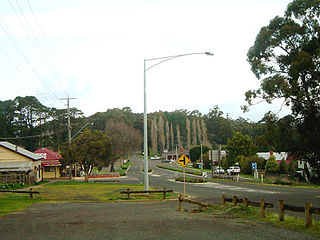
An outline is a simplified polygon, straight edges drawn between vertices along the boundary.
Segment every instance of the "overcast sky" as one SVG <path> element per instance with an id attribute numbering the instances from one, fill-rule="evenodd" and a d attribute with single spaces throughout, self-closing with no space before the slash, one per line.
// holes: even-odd
<path id="1" fill-rule="evenodd" d="M 194 55 L 173 59 L 146 71 L 148 112 L 159 111 L 172 111 L 178 109 L 199 110 L 204 114 L 216 105 L 233 118 L 244 117 L 258 122 L 268 110 L 278 112 L 282 101 L 271 104 L 260 104 L 251 108 L 249 113 L 243 114 L 240 108 L 244 103 L 244 92 L 259 87 L 259 82 L 251 72 L 246 55 L 261 27 L 266 26 L 275 15 L 282 15 L 290 0 L 144 0 L 0 0 L 0 71 L 1 91 L 0 100 L 13 99 L 17 96 L 35 95 L 47 107 L 65 108 L 65 102 L 59 99 L 68 96 L 78 98 L 69 102 L 72 107 L 76 107 L 83 111 L 86 116 L 112 108 L 131 107 L 134 112 L 143 112 L 143 60 L 147 59 L 186 53 L 211 51 L 215 56 Z M 280 115 L 288 114 L 288 110 L 284 109 Z M 146 62 L 148 67 L 157 62 Z"/>

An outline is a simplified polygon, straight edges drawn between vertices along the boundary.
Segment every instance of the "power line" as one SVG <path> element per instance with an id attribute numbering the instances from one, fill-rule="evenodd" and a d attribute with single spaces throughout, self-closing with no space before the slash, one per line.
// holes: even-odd
<path id="1" fill-rule="evenodd" d="M 0 21 L 0 26 L 13 46 L 17 51 L 27 63 L 29 65 L 30 69 L 34 74 L 43 84 L 47 89 L 50 89 L 48 85 L 42 79 L 28 58 L 23 52 L 19 46 L 15 41 L 11 35 L 9 29 L 4 20 L 0 15 L 1 23 Z M 54 92 L 52 91 L 49 92 L 57 99 L 58 98 Z"/>
<path id="2" fill-rule="evenodd" d="M 47 63 L 47 64 L 52 65 L 52 64 L 49 59 L 49 58 L 41 45 L 28 20 L 25 15 L 23 10 L 18 2 L 18 0 L 15 0 L 18 7 L 19 7 L 20 11 L 24 18 L 24 19 L 28 26 L 31 33 L 39 47 L 43 56 L 43 57 Z M 47 38 L 45 36 L 40 26 L 39 22 L 36 18 L 31 6 L 29 2 L 28 1 L 28 5 L 36 22 L 41 33 L 47 45 L 47 47 L 51 53 L 53 52 L 52 51 L 48 44 Z M 61 84 L 61 80 L 55 70 L 53 70 L 54 72 L 50 75 L 54 78 Z M 55 56 L 54 55 L 54 54 L 51 55 Z M 66 91 L 65 93 L 67 94 Z"/>
<path id="3" fill-rule="evenodd" d="M 65 131 L 66 130 L 61 130 L 56 132 L 45 134 L 41 134 L 29 136 L 19 137 L 14 137 L 0 138 L 2 140 L 7 140 L 22 139 L 26 139 L 31 138 L 42 137 L 54 135 Z"/>

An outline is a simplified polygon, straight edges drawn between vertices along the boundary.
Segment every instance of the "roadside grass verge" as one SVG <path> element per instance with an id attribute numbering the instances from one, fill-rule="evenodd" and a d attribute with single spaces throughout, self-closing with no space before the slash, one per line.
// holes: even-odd
<path id="1" fill-rule="evenodd" d="M 268 185 L 284 187 L 304 188 L 319 189 L 320 189 L 320 185 L 312 184 L 302 183 L 296 184 L 298 183 L 292 183 L 294 184 L 290 185 L 277 184 L 272 181 L 264 180 L 262 184 L 260 179 L 258 179 L 257 182 L 240 182 L 242 183 L 249 184 Z M 202 175 L 201 169 L 196 170 L 196 168 L 186 168 L 186 173 L 195 175 L 199 176 L 203 176 Z M 179 172 L 183 173 L 183 169 L 181 168 L 179 168 L 169 167 L 158 165 L 156 167 L 168 170 Z M 212 178 L 210 177 L 206 179 L 209 179 L 215 182 L 223 182 L 227 181 L 234 182 L 234 181 L 228 179 L 224 179 Z M 254 180 L 253 177 L 253 176 L 245 174 L 240 174 L 240 176 L 246 178 Z M 205 170 L 203 170 L 207 172 L 209 171 Z M 194 169 L 195 170 L 190 170 L 190 169 Z"/>
<path id="2" fill-rule="evenodd" d="M 192 178 L 186 177 L 185 180 L 185 182 L 190 183 L 203 183 L 207 182 L 205 179 L 201 178 Z M 183 182 L 184 180 L 184 178 L 182 177 L 177 177 L 179 178 L 175 178 L 175 181 Z"/>
<path id="3" fill-rule="evenodd" d="M 305 227 L 304 219 L 298 217 L 286 216 L 284 221 L 279 222 L 279 215 L 274 212 L 268 211 L 265 218 L 261 218 L 261 210 L 257 208 L 250 207 L 246 207 L 242 205 L 234 206 L 230 204 L 226 204 L 226 206 L 220 205 L 209 207 L 204 210 L 205 213 L 213 216 L 217 215 L 229 217 L 239 218 L 243 219 L 271 224 L 278 227 L 301 231 L 313 234 L 320 236 L 320 221 L 313 220 L 312 226 L 308 228 Z"/>
<path id="4" fill-rule="evenodd" d="M 126 185 L 110 183 L 79 182 L 73 181 L 57 181 L 59 182 L 49 183 L 39 187 L 40 194 L 34 195 L 34 197 L 30 199 L 29 194 L 11 193 L 4 193 L 0 194 L 0 216 L 6 214 L 13 212 L 20 211 L 30 206 L 35 203 L 42 202 L 102 202 L 120 200 L 127 200 L 126 195 L 119 192 L 129 189 L 132 190 L 144 190 L 144 185 Z M 162 194 L 140 194 L 138 195 L 130 195 L 130 200 L 162 199 Z M 167 198 L 173 198 L 177 196 L 175 193 L 167 193 Z M 150 190 L 156 190 L 151 188 Z"/>
<path id="5" fill-rule="evenodd" d="M 183 169 L 179 168 L 168 167 L 159 165 L 156 166 L 156 167 L 168 170 L 175 171 L 183 173 Z M 197 175 L 198 176 L 202 176 L 202 173 L 198 171 L 195 171 L 186 169 L 185 172 L 189 174 Z"/>
<path id="6" fill-rule="evenodd" d="M 14 212 L 21 211 L 35 203 L 40 202 L 44 201 L 38 198 L 30 198 L 28 194 L 24 195 L 10 194 L 1 194 L 0 197 L 0 216 Z"/>

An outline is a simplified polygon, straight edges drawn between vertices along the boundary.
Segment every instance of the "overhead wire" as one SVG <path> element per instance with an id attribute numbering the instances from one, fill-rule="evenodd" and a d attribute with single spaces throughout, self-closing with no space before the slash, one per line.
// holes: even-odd
<path id="1" fill-rule="evenodd" d="M 34 34 L 32 29 L 23 12 L 19 4 L 16 0 L 16 2 L 21 11 L 25 21 L 29 27 L 31 34 L 33 34 L 33 37 L 30 34 L 26 26 L 23 22 L 16 9 L 10 0 L 7 1 L 11 4 L 10 5 L 18 19 L 24 30 L 28 36 L 34 46 L 37 50 L 40 49 L 40 51 L 39 52 L 43 54 L 43 50 L 41 47 L 41 46 L 38 42 L 38 46 L 36 42 L 38 40 L 35 40 L 32 38 L 34 37 L 36 39 L 36 37 Z M 48 84 L 45 82 L 39 77 L 41 81 L 44 85 L 46 88 L 50 90 L 51 94 L 53 94 L 55 98 L 58 98 L 56 94 L 52 91 L 51 90 Z M 41 54 L 39 55 L 43 57 Z M 42 53 L 41 51 L 42 50 Z"/>
<path id="2" fill-rule="evenodd" d="M 2 21 L 6 27 L 7 29 L 3 27 L 3 30 L 9 39 L 11 43 L 28 64 L 32 72 L 36 75 L 37 79 L 41 82 L 47 91 L 49 90 L 48 94 L 44 95 L 47 100 L 49 97 L 49 102 L 57 102 L 58 97 L 55 92 L 56 91 L 52 91 L 50 87 L 47 83 L 40 75 L 36 70 L 35 68 L 29 59 L 23 52 L 16 42 L 15 42 L 8 29 L 9 29 L 6 25 L 4 20 L 2 18 Z M 26 26 L 23 22 L 16 9 L 10 0 L 8 0 L 9 3 L 20 23 L 30 40 L 33 45 L 39 53 L 42 58 L 47 62 L 48 66 L 52 65 L 48 59 L 47 58 L 43 48 L 42 47 L 37 38 L 21 7 L 17 1 L 16 2 L 24 19 L 28 26 L 31 33 L 32 33 L 32 37 L 26 27 Z M 61 81 L 56 77 L 58 81 L 59 86 L 61 86 Z M 54 79 L 54 77 L 51 71 L 50 70 L 50 74 Z M 53 99 L 49 96 L 52 95 Z M 34 94 L 37 95 L 39 98 L 38 94 Z M 48 100 L 45 101 L 48 102 Z"/>
<path id="3" fill-rule="evenodd" d="M 54 59 L 56 60 L 56 56 L 50 45 L 44 32 L 42 29 L 41 25 L 33 10 L 33 9 L 29 1 L 30 0 L 26 0 L 29 7 L 30 11 L 32 14 L 35 22 L 38 28 L 40 33 L 41 33 L 42 37 L 43 38 L 47 48 L 51 54 Z M 55 71 L 54 73 L 59 80 L 61 80 L 61 79 L 58 73 Z M 70 89 L 72 94 L 75 95 L 72 89 Z M 68 95 L 68 94 L 64 89 L 65 94 Z"/>
<path id="4" fill-rule="evenodd" d="M 18 7 L 19 8 L 22 15 L 29 28 L 30 31 L 40 49 L 45 61 L 50 65 L 52 65 L 52 64 L 44 49 L 40 43 L 29 22 L 25 15 L 25 14 L 21 6 L 18 1 L 19 0 L 15 0 Z M 38 20 L 37 20 L 30 4 L 29 1 L 27 2 L 29 7 L 32 12 L 33 18 L 34 18 L 41 33 L 47 45 L 48 45 L 48 42 L 41 28 Z M 61 80 L 58 75 L 54 68 L 53 70 L 52 77 L 56 79 L 58 82 L 61 87 Z M 52 50 L 51 48 L 47 46 L 50 52 L 52 52 Z M 65 90 L 63 91 L 67 94 Z M 55 56 L 54 54 L 51 55 Z"/>
<path id="5" fill-rule="evenodd" d="M 10 33 L 9 29 L 2 17 L 0 15 L 0 26 L 3 31 L 6 35 L 9 40 L 13 46 L 26 62 L 29 66 L 31 71 L 37 78 L 41 80 L 41 78 L 28 58 L 23 52 L 19 46 L 12 37 Z M 44 84 L 46 84 L 45 81 Z"/>

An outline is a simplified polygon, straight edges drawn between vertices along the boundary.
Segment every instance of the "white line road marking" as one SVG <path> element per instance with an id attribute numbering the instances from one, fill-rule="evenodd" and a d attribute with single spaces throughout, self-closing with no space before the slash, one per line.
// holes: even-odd
<path id="1" fill-rule="evenodd" d="M 234 191 L 251 192 L 262 193 L 277 194 L 281 192 L 268 191 L 266 190 L 253 189 L 241 187 L 231 186 L 226 185 L 222 185 L 218 183 L 214 183 L 209 182 L 205 183 L 186 183 L 189 184 L 200 187 L 213 188 L 221 189 L 226 190 Z M 166 180 L 170 181 L 183 184 L 183 182 L 177 181 L 176 181 L 173 179 L 168 179 Z"/>
<path id="2" fill-rule="evenodd" d="M 154 174 L 150 174 L 150 176 L 157 177 L 161 177 L 161 175 Z"/>
<path id="3" fill-rule="evenodd" d="M 280 192 L 278 192 L 271 191 L 256 189 L 252 189 L 243 187 L 231 186 L 227 185 L 223 185 L 216 183 L 204 183 L 206 184 L 200 183 L 193 183 L 192 185 L 200 186 L 201 187 L 216 188 L 226 190 L 239 191 L 248 192 L 252 192 L 263 193 L 276 194 Z"/>

